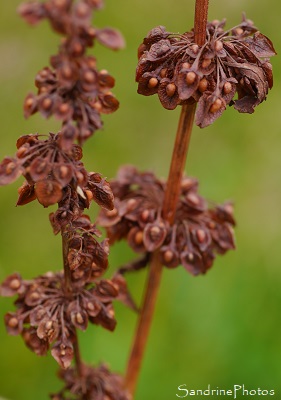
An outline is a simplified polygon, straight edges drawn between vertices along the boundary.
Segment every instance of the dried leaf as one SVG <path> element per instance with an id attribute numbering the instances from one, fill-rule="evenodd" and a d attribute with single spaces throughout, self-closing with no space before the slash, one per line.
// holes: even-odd
<path id="1" fill-rule="evenodd" d="M 98 40 L 101 44 L 114 50 L 118 50 L 124 48 L 125 46 L 125 41 L 122 35 L 118 30 L 112 28 L 106 27 L 108 28 L 98 29 L 96 31 L 96 36 Z"/>

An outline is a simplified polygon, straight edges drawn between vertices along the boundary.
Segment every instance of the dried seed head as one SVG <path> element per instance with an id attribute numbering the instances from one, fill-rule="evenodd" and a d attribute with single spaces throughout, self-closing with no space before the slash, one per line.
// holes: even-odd
<path id="1" fill-rule="evenodd" d="M 189 85 L 193 84 L 196 78 L 196 76 L 195 72 L 191 71 L 186 74 L 186 78 L 185 79 L 187 84 Z"/>
<path id="2" fill-rule="evenodd" d="M 164 260 L 166 263 L 170 263 L 173 259 L 174 257 L 174 253 L 170 250 L 166 250 L 164 253 Z"/>
<path id="3" fill-rule="evenodd" d="M 208 82 L 206 78 L 202 78 L 199 83 L 198 88 L 201 93 L 202 93 L 207 90 L 208 86 Z"/>
<path id="4" fill-rule="evenodd" d="M 15 317 L 11 317 L 13 318 L 10 318 L 8 322 L 8 326 L 11 328 L 16 328 L 18 326 L 19 322 L 19 320 Z"/>
<path id="5" fill-rule="evenodd" d="M 187 62 L 184 62 L 182 65 L 183 68 L 188 69 L 191 67 L 191 64 Z"/>
<path id="6" fill-rule="evenodd" d="M 193 53 L 197 54 L 199 50 L 199 46 L 196 44 L 195 44 L 191 46 L 191 51 L 192 49 Z"/>
<path id="7" fill-rule="evenodd" d="M 52 100 L 51 99 L 47 97 L 47 98 L 44 99 L 42 103 L 42 107 L 46 110 L 47 110 L 51 107 L 52 103 Z"/>
<path id="8" fill-rule="evenodd" d="M 136 244 L 139 245 L 143 243 L 143 232 L 141 231 L 139 231 L 135 234 L 134 239 Z"/>
<path id="9" fill-rule="evenodd" d="M 216 39 L 215 44 L 214 46 L 216 51 L 218 52 L 222 50 L 223 48 L 223 42 L 221 40 L 217 40 Z"/>
<path id="10" fill-rule="evenodd" d="M 94 83 L 95 81 L 95 75 L 93 71 L 88 71 L 90 70 L 86 71 L 83 75 L 84 80 L 88 83 Z"/>
<path id="11" fill-rule="evenodd" d="M 196 232 L 196 236 L 199 242 L 202 243 L 204 242 L 206 238 L 206 234 L 204 230 L 202 229 L 198 229 Z"/>
<path id="12" fill-rule="evenodd" d="M 166 88 L 166 92 L 169 97 L 171 97 L 175 94 L 176 90 L 176 85 L 172 83 L 171 83 L 167 85 Z"/>
<path id="13" fill-rule="evenodd" d="M 218 98 L 217 98 L 212 105 L 211 104 L 210 111 L 211 113 L 215 113 L 220 110 L 220 109 L 222 105 L 222 100 Z"/>
<path id="14" fill-rule="evenodd" d="M 204 68 L 208 68 L 212 62 L 212 60 L 208 58 L 207 58 L 203 60 L 201 65 L 203 69 Z"/>
<path id="15" fill-rule="evenodd" d="M 150 88 L 153 88 L 157 86 L 158 85 L 158 81 L 157 78 L 154 77 L 150 78 L 150 79 L 148 83 L 148 87 Z"/>
<path id="16" fill-rule="evenodd" d="M 225 94 L 229 94 L 232 90 L 232 84 L 229 82 L 225 82 L 223 87 L 223 91 Z"/>
<path id="17" fill-rule="evenodd" d="M 9 282 L 9 286 L 12 290 L 16 290 L 20 288 L 19 287 L 21 286 L 21 281 L 18 279 L 12 279 L 10 283 Z"/>

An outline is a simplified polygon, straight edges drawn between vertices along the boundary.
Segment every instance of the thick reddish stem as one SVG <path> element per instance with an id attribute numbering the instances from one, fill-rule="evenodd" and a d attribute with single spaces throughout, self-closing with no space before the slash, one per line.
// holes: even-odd
<path id="1" fill-rule="evenodd" d="M 136 388 L 146 345 L 153 316 L 158 293 L 160 285 L 163 267 L 159 259 L 159 252 L 157 251 L 152 254 L 142 308 L 138 322 L 135 336 L 127 367 L 126 378 L 126 386 L 133 396 Z M 184 105 L 181 112 L 174 148 L 167 185 L 164 198 L 162 213 L 163 217 L 169 224 L 173 224 L 178 200 L 180 192 L 181 182 L 191 135 L 196 106 L 196 102 L 192 105 Z M 196 0 L 194 29 L 195 33 L 195 42 L 199 45 L 203 45 L 206 39 L 206 31 L 208 8 L 208 4 L 209 0 Z"/>

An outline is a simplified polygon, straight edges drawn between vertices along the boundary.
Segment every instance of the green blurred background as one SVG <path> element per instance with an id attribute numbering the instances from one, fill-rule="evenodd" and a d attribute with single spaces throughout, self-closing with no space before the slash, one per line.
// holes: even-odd
<path id="1" fill-rule="evenodd" d="M 266 101 L 259 106 L 253 115 L 241 115 L 230 107 L 214 125 L 203 130 L 194 128 L 186 169 L 187 173 L 200 179 L 201 194 L 217 202 L 232 199 L 235 203 L 237 250 L 217 259 L 214 266 L 206 276 L 192 277 L 181 268 L 165 271 L 151 333 L 140 379 L 136 400 L 165 400 L 176 399 L 177 387 L 185 383 L 189 389 L 205 389 L 209 383 L 213 388 L 230 389 L 236 384 L 244 385 L 249 389 L 275 389 L 277 399 L 281 399 L 281 319 L 280 315 L 281 301 L 281 163 L 280 60 L 276 57 L 272 59 L 274 69 L 275 84 Z M 84 151 L 84 161 L 88 169 L 101 172 L 105 177 L 112 178 L 121 164 L 131 163 L 142 169 L 150 169 L 163 177 L 167 176 L 174 135 L 180 110 L 168 111 L 162 108 L 156 96 L 146 97 L 137 95 L 134 80 L 137 47 L 149 30 L 160 24 L 175 32 L 184 32 L 193 26 L 194 1 L 107 0 L 105 9 L 95 14 L 95 24 L 100 27 L 113 26 L 122 31 L 127 41 L 126 50 L 113 52 L 98 45 L 90 51 L 97 56 L 99 69 L 105 68 L 116 77 L 115 93 L 122 105 L 115 114 L 104 117 L 104 129 L 87 142 Z M 28 27 L 15 13 L 20 0 L 0 0 L 0 103 L 1 143 L 0 158 L 15 153 L 15 140 L 22 134 L 59 130 L 59 122 L 52 120 L 45 120 L 36 115 L 26 122 L 22 114 L 22 103 L 27 92 L 34 91 L 34 78 L 38 70 L 47 65 L 49 56 L 55 54 L 59 39 L 44 22 L 35 28 Z M 16 209 L 17 189 L 21 182 L 17 182 L 8 187 L 0 188 L 0 280 L 14 271 L 19 271 L 26 279 L 62 267 L 60 238 L 53 235 L 48 219 L 49 210 L 35 203 Z M 48 393 L 59 390 L 61 383 L 56 377 L 57 365 L 50 356 L 39 358 L 26 349 L 20 337 L 7 336 L 2 322 L 0 328 L 0 397 L 10 400 L 43 400 L 48 398 Z M 117 303 L 116 308 L 118 324 L 114 334 L 92 326 L 80 335 L 83 357 L 88 362 L 95 363 L 105 360 L 116 371 L 124 371 L 136 319 L 132 312 Z M 279 0 L 255 1 L 228 1 L 210 0 L 209 20 L 227 18 L 228 28 L 240 22 L 242 10 L 274 42 L 276 50 L 280 52 L 280 37 L 281 4 Z M 110 258 L 110 271 L 132 258 L 133 254 L 123 242 L 112 247 Z M 145 278 L 145 271 L 129 277 L 129 284 L 136 298 L 140 298 Z M 0 299 L 1 322 L 5 312 L 13 309 L 12 299 Z M 93 207 L 89 212 L 93 217 L 98 210 Z"/>

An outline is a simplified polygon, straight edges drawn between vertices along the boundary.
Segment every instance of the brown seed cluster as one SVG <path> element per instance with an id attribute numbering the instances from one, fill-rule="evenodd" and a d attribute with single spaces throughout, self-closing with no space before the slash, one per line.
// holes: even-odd
<path id="1" fill-rule="evenodd" d="M 82 376 L 78 376 L 76 371 L 73 367 L 66 370 L 59 370 L 59 377 L 64 381 L 65 386 L 59 393 L 51 395 L 51 400 L 68 400 L 72 399 L 83 400 L 130 400 L 132 399 L 129 393 L 123 389 L 124 385 L 123 379 L 120 375 L 111 372 L 105 364 L 102 364 L 95 368 L 90 366 L 83 365 Z M 72 397 L 68 397 L 70 393 Z"/>
<path id="2" fill-rule="evenodd" d="M 194 275 L 204 273 L 212 266 L 216 253 L 223 254 L 230 249 L 235 249 L 233 229 L 234 221 L 232 204 L 228 203 L 208 208 L 206 200 L 198 194 L 198 180 L 187 177 L 183 178 L 181 186 L 181 193 L 176 212 L 175 222 L 171 227 L 162 217 L 162 207 L 166 183 L 158 179 L 151 173 L 147 172 L 141 173 L 131 166 L 127 166 L 120 169 L 116 180 L 112 181 L 111 185 L 115 198 L 115 208 L 110 211 L 102 210 L 98 220 L 100 225 L 106 228 L 109 239 L 111 243 L 117 240 L 126 239 L 136 253 L 149 253 L 159 249 L 162 262 L 166 267 L 173 268 L 182 264 L 187 271 Z"/>
<path id="3" fill-rule="evenodd" d="M 27 346 L 38 355 L 45 355 L 50 347 L 52 355 L 62 368 L 68 368 L 74 356 L 73 349 L 73 343 L 76 339 L 75 332 L 76 328 L 83 330 L 87 328 L 88 322 L 102 326 L 110 331 L 114 330 L 116 323 L 112 304 L 112 300 L 119 298 L 119 289 L 122 297 L 126 288 L 124 279 L 120 276 L 111 280 L 103 279 L 98 281 L 92 279 L 92 283 L 82 286 L 73 284 L 72 292 L 66 291 L 63 273 L 48 272 L 44 275 L 38 277 L 31 281 L 25 280 L 17 273 L 7 277 L 0 287 L 1 296 L 9 296 L 18 295 L 16 302 L 16 312 L 10 312 L 5 315 L 5 322 L 8 333 L 12 335 L 17 335 L 21 334 Z"/>
<path id="4" fill-rule="evenodd" d="M 61 208 L 58 212 L 62 211 L 62 208 L 69 210 L 73 214 L 76 203 L 80 209 L 88 208 L 91 201 L 94 200 L 100 205 L 109 209 L 113 209 L 113 196 L 109 184 L 96 173 L 88 173 L 85 169 L 83 163 L 80 161 L 82 157 L 82 151 L 81 147 L 73 143 L 71 137 L 68 141 L 65 134 L 61 132 L 57 134 L 50 134 L 46 140 L 40 139 L 38 135 L 26 135 L 19 138 L 17 142 L 17 152 L 14 158 L 6 157 L 0 165 L 0 185 L 8 184 L 16 180 L 20 175 L 24 176 L 26 180 L 19 190 L 19 194 L 18 205 L 23 205 L 37 198 L 37 199 L 45 208 L 53 204 L 62 202 Z M 73 195 L 73 200 L 70 199 L 72 193 Z"/>
<path id="5" fill-rule="evenodd" d="M 139 48 L 139 60 L 136 73 L 136 80 L 138 84 L 138 93 L 148 96 L 157 93 L 164 108 L 171 110 L 182 104 L 198 102 L 198 107 L 196 113 L 196 124 L 202 128 L 211 124 L 221 115 L 228 105 L 233 105 L 236 110 L 245 113 L 253 113 L 256 106 L 266 99 L 266 95 L 273 84 L 272 67 L 268 58 L 276 54 L 271 41 L 257 30 L 252 21 L 243 16 L 242 22 L 237 26 L 229 30 L 224 30 L 225 20 L 221 21 L 215 20 L 207 24 L 206 42 L 202 47 L 195 43 L 193 30 L 182 34 L 170 33 L 162 26 L 156 27 L 150 31 Z M 233 100 L 236 92 L 239 99 Z"/>
<path id="6" fill-rule="evenodd" d="M 92 135 L 96 130 L 101 128 L 102 124 L 100 114 L 114 112 L 120 104 L 111 91 L 115 83 L 114 78 L 105 70 L 98 71 L 95 57 L 85 55 L 86 49 L 93 46 L 95 40 L 108 47 L 115 50 L 124 47 L 124 39 L 118 31 L 110 28 L 98 29 L 91 26 L 92 11 L 102 6 L 102 1 L 96 0 L 82 0 L 78 1 L 68 0 L 49 0 L 42 3 L 36 2 L 25 3 L 20 6 L 19 12 L 26 21 L 33 25 L 44 19 L 48 19 L 53 29 L 58 33 L 64 36 L 57 55 L 50 57 L 51 68 L 46 67 L 37 74 L 35 82 L 38 91 L 37 95 L 30 93 L 26 98 L 24 104 L 25 117 L 28 117 L 38 111 L 46 118 L 53 115 L 62 120 L 66 130 L 72 129 L 76 139 L 82 143 Z"/>

